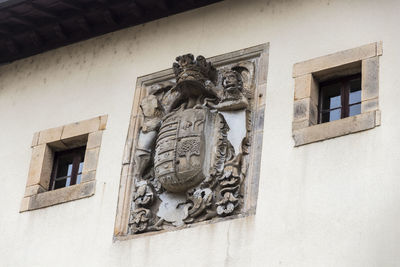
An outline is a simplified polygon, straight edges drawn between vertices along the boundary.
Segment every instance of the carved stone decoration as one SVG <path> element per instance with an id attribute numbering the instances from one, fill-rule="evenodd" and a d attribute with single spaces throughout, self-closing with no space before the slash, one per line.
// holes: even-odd
<path id="1" fill-rule="evenodd" d="M 133 119 L 136 130 L 131 126 L 124 160 L 122 181 L 126 181 L 121 190 L 128 188 L 129 201 L 125 200 L 121 206 L 130 208 L 126 216 L 127 227 L 126 234 L 130 235 L 179 228 L 203 221 L 213 221 L 250 214 L 255 211 L 256 190 L 262 138 L 262 122 L 254 123 L 263 112 L 263 95 L 256 86 L 261 82 L 267 82 L 258 69 L 261 59 L 265 60 L 265 46 L 253 47 L 248 54 L 241 52 L 234 53 L 239 60 L 223 60 L 216 65 L 202 56 L 195 57 L 191 54 L 178 56 L 170 71 L 166 72 L 165 78 L 160 78 L 156 81 L 142 85 L 139 105 L 139 112 Z"/>
<path id="2" fill-rule="evenodd" d="M 250 102 L 243 94 L 243 83 L 241 74 L 233 68 L 220 72 L 222 84 L 216 84 L 219 72 L 202 56 L 198 56 L 195 60 L 193 55 L 187 54 L 176 58 L 177 62 L 173 64 L 173 68 L 177 83 L 161 96 L 153 93 L 142 99 L 141 106 L 144 119 L 142 124 L 136 149 L 136 156 L 135 181 L 138 185 L 133 195 L 132 204 L 135 208 L 132 212 L 130 225 L 132 233 L 163 229 L 163 225 L 167 226 L 179 226 L 212 218 L 216 216 L 225 216 L 233 214 L 240 205 L 242 181 L 246 178 L 242 166 L 243 151 L 249 149 L 240 147 L 236 152 L 226 135 L 230 128 L 221 112 L 246 110 Z M 150 179 L 157 181 L 166 192 L 157 196 L 160 200 L 159 206 L 151 206 L 153 195 L 152 183 L 145 183 Z M 151 227 L 151 222 L 160 223 L 158 228 Z M 245 145 L 246 135 L 240 144 Z M 150 209 L 158 212 L 153 213 Z"/>

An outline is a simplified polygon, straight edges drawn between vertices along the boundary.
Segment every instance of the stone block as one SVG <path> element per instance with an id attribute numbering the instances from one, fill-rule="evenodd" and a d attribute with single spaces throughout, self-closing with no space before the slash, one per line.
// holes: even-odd
<path id="1" fill-rule="evenodd" d="M 295 88 L 294 99 L 295 101 L 300 100 L 304 98 L 311 98 L 314 103 L 318 103 L 319 90 L 319 86 L 318 81 L 314 78 L 312 74 L 305 74 L 307 75 L 300 76 L 295 78 Z"/>
<path id="2" fill-rule="evenodd" d="M 96 117 L 96 118 L 91 119 L 74 123 L 70 124 L 64 126 L 64 129 L 61 138 L 62 140 L 73 137 L 87 134 L 98 130 L 100 125 L 100 117 Z"/>
<path id="3" fill-rule="evenodd" d="M 311 81 L 310 96 L 313 103 L 317 106 L 318 106 L 319 98 L 319 83 L 312 74 L 311 79 Z"/>
<path id="4" fill-rule="evenodd" d="M 106 125 L 108 120 L 108 115 L 102 115 L 104 116 L 100 116 L 100 124 L 98 130 L 104 130 L 106 129 Z"/>
<path id="5" fill-rule="evenodd" d="M 311 125 L 312 124 L 316 124 L 317 121 L 318 111 L 317 105 L 310 99 L 312 98 L 304 98 L 294 102 L 294 106 L 293 121 L 298 121 L 309 120 Z"/>
<path id="6" fill-rule="evenodd" d="M 293 121 L 292 124 L 292 130 L 296 130 L 308 127 L 314 125 L 307 119 L 299 121 Z"/>
<path id="7" fill-rule="evenodd" d="M 69 138 L 63 139 L 62 142 L 68 149 L 71 149 L 79 147 L 86 146 L 88 141 L 88 134 L 82 134 L 84 135 L 80 135 Z"/>
<path id="8" fill-rule="evenodd" d="M 62 151 L 68 149 L 68 146 L 65 145 L 62 140 L 58 140 L 60 141 L 50 142 L 52 143 L 47 143 L 48 146 L 54 151 Z"/>
<path id="9" fill-rule="evenodd" d="M 381 112 L 380 110 L 376 110 L 375 112 L 376 116 L 375 114 L 376 118 L 375 119 L 375 124 L 376 126 L 380 126 L 381 124 Z"/>
<path id="10" fill-rule="evenodd" d="M 45 130 L 44 130 L 40 132 L 39 140 L 38 144 L 43 144 L 52 142 L 60 140 L 63 131 L 63 127 L 62 126 L 60 127 L 53 128 Z"/>
<path id="11" fill-rule="evenodd" d="M 132 160 L 133 162 L 133 156 L 131 159 L 131 152 L 134 144 L 136 140 L 136 135 L 137 137 L 140 128 L 141 122 L 141 116 L 133 116 L 131 115 L 129 128 L 124 149 L 123 159 L 122 164 L 129 164 Z"/>
<path id="12" fill-rule="evenodd" d="M 365 113 L 335 121 L 330 122 L 316 125 L 301 129 L 293 131 L 293 137 L 295 142 L 295 146 L 299 146 L 314 142 L 320 141 L 361 131 L 374 128 L 375 126 L 375 119 L 376 115 L 375 111 L 371 112 Z"/>
<path id="13" fill-rule="evenodd" d="M 121 175 L 120 180 L 119 195 L 117 207 L 117 213 L 114 230 L 114 234 L 120 234 L 126 232 L 126 226 L 128 225 L 128 221 L 130 216 L 130 204 L 131 194 L 132 190 L 126 190 L 131 187 L 132 176 L 129 175 L 130 171 L 130 166 L 131 165 L 127 164 L 122 166 Z"/>
<path id="14" fill-rule="evenodd" d="M 361 73 L 361 61 L 357 61 L 348 64 L 344 64 L 336 67 L 319 71 L 313 73 L 313 77 L 321 83 L 326 81 L 333 80 L 347 76 L 355 75 Z"/>
<path id="15" fill-rule="evenodd" d="M 42 163 L 44 158 L 44 153 L 46 145 L 41 145 L 33 148 L 31 158 L 29 170 L 28 174 L 28 178 L 26 186 L 29 187 L 27 186 L 35 185 L 40 183 L 40 175 L 42 167 Z"/>
<path id="16" fill-rule="evenodd" d="M 299 100 L 305 98 L 310 98 L 311 96 L 311 84 L 312 74 L 307 74 L 295 78 L 295 83 L 294 100 Z"/>
<path id="17" fill-rule="evenodd" d="M 379 102 L 378 98 L 374 98 L 376 99 L 371 99 L 363 101 L 362 100 L 361 107 L 361 113 L 364 113 L 372 111 L 379 109 Z"/>
<path id="18" fill-rule="evenodd" d="M 141 114 L 140 109 L 140 104 L 142 100 L 146 94 L 142 92 L 142 90 L 145 91 L 145 89 L 141 89 L 139 90 L 138 88 L 146 87 L 144 86 L 146 85 L 142 84 L 144 78 L 143 77 L 139 77 L 137 80 L 136 90 L 135 90 L 131 114 L 131 117 Z"/>
<path id="19" fill-rule="evenodd" d="M 101 144 L 103 131 L 97 131 L 92 133 L 91 133 L 88 135 L 87 148 L 88 149 L 99 147 L 100 147 Z"/>
<path id="20" fill-rule="evenodd" d="M 39 132 L 35 132 L 33 137 L 31 147 L 37 146 L 39 141 L 39 137 L 40 133 Z"/>
<path id="21" fill-rule="evenodd" d="M 317 124 L 318 116 L 318 101 L 316 104 L 311 98 L 310 103 L 310 109 L 309 118 L 310 124 Z"/>
<path id="22" fill-rule="evenodd" d="M 42 165 L 42 169 L 40 177 L 40 182 L 39 184 L 44 188 L 48 188 L 49 186 L 51 175 L 53 164 L 54 157 L 54 153 L 47 145 L 46 147 L 44 157 Z"/>
<path id="23" fill-rule="evenodd" d="M 82 174 L 81 183 L 84 183 L 90 181 L 95 180 L 96 175 L 96 171 L 91 171 L 89 172 L 83 172 Z"/>
<path id="24" fill-rule="evenodd" d="M 262 163 L 261 160 L 250 160 L 253 159 L 261 159 L 262 155 L 263 137 L 263 132 L 259 132 L 254 134 L 254 138 L 252 146 L 254 147 L 251 158 L 249 158 L 250 162 L 249 162 L 251 173 L 248 177 L 261 177 L 261 167 Z M 257 202 L 259 185 L 259 179 L 248 179 L 246 182 L 248 186 L 248 197 L 246 200 L 246 205 L 250 211 L 254 209 L 255 210 Z"/>
<path id="25" fill-rule="evenodd" d="M 23 212 L 29 210 L 30 197 L 24 197 L 22 200 L 20 208 L 20 212 Z"/>
<path id="26" fill-rule="evenodd" d="M 293 70 L 293 78 L 297 77 L 326 69 L 333 68 L 341 65 L 348 64 L 354 62 L 363 60 L 377 55 L 377 43 L 372 43 L 359 47 L 342 51 L 324 56 L 301 62 L 295 64 Z"/>
<path id="27" fill-rule="evenodd" d="M 133 144 L 133 139 L 128 136 L 127 141 L 126 139 L 126 144 L 125 144 L 123 157 L 122 164 L 129 164 L 131 160 L 131 152 Z M 133 158 L 132 156 L 132 160 L 133 162 Z"/>
<path id="28" fill-rule="evenodd" d="M 260 106 L 255 112 L 255 118 L 253 128 L 255 132 L 259 131 L 263 131 L 264 127 L 265 113 L 265 106 Z"/>
<path id="29" fill-rule="evenodd" d="M 43 188 L 48 188 L 51 172 L 53 160 L 53 153 L 49 147 L 45 143 L 37 146 L 33 147 L 32 152 L 30 167 L 28 175 L 27 186 L 35 185 L 40 184 Z"/>
<path id="30" fill-rule="evenodd" d="M 298 100 L 294 102 L 293 119 L 295 121 L 308 119 L 309 117 L 309 112 L 310 98 L 303 98 L 305 99 Z"/>
<path id="31" fill-rule="evenodd" d="M 41 194 L 34 195 L 30 197 L 29 206 L 28 210 L 32 210 L 36 209 L 50 206 L 70 201 L 88 197 L 94 195 L 95 191 L 95 187 L 96 181 L 92 181 L 88 182 L 59 189 L 45 192 Z"/>
<path id="32" fill-rule="evenodd" d="M 95 171 L 97 167 L 97 165 L 99 154 L 99 148 L 96 148 L 92 149 L 87 149 L 85 153 L 84 165 L 83 170 L 82 172 L 86 172 Z"/>
<path id="33" fill-rule="evenodd" d="M 260 62 L 259 66 L 260 66 L 258 75 L 260 84 L 267 83 L 268 69 L 268 54 L 264 53 L 263 53 L 260 58 Z"/>
<path id="34" fill-rule="evenodd" d="M 26 187 L 24 197 L 28 197 L 36 194 L 42 193 L 46 191 L 48 191 L 40 185 L 33 185 L 31 186 Z"/>
<path id="35" fill-rule="evenodd" d="M 366 59 L 362 61 L 362 99 L 363 101 L 376 98 L 379 96 L 379 57 L 375 57 L 367 59 Z"/>
<path id="36" fill-rule="evenodd" d="M 264 106 L 265 104 L 266 98 L 267 84 L 261 84 L 263 85 L 259 85 L 258 93 L 255 97 L 257 101 L 257 106 Z"/>
<path id="37" fill-rule="evenodd" d="M 377 56 L 381 56 L 383 53 L 383 42 L 381 41 L 380 40 L 377 44 Z"/>

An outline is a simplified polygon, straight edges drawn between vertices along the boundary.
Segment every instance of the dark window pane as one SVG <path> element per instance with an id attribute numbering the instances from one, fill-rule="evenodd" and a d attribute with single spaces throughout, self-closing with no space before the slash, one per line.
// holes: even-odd
<path id="1" fill-rule="evenodd" d="M 325 112 L 321 114 L 321 123 L 328 122 L 329 122 L 329 112 Z"/>
<path id="2" fill-rule="evenodd" d="M 321 87 L 322 101 L 322 110 L 325 110 L 337 108 L 341 107 L 341 85 L 340 83 L 336 83 L 334 84 L 323 86 Z"/>
<path id="3" fill-rule="evenodd" d="M 73 158 L 65 157 L 60 157 L 59 160 L 57 169 L 57 173 L 56 177 L 60 177 L 67 176 L 71 175 L 72 170 Z"/>
<path id="4" fill-rule="evenodd" d="M 350 81 L 350 87 L 349 100 L 349 104 L 352 104 L 361 102 L 361 78 L 357 78 Z"/>
<path id="5" fill-rule="evenodd" d="M 329 121 L 333 121 L 338 120 L 341 118 L 341 110 L 339 109 L 334 110 L 330 111 Z"/>
<path id="6" fill-rule="evenodd" d="M 325 82 L 320 84 L 319 113 L 319 123 L 321 123 L 338 120 L 345 117 L 357 115 L 361 113 L 361 74 L 357 74 L 355 75 L 347 76 L 336 80 Z"/>
<path id="7" fill-rule="evenodd" d="M 361 104 L 358 104 L 350 106 L 349 112 L 349 116 L 353 116 L 356 115 L 361 114 Z"/>
<path id="8" fill-rule="evenodd" d="M 331 97 L 330 100 L 330 107 L 328 108 L 332 109 L 336 108 L 341 107 L 341 97 L 339 96 L 334 96 L 336 97 Z"/>
<path id="9" fill-rule="evenodd" d="M 55 155 L 54 164 L 53 169 L 54 167 L 53 173 L 52 182 L 50 186 L 50 190 L 55 189 L 66 187 L 76 184 L 81 182 L 81 175 L 83 167 L 84 156 L 85 152 L 85 147 L 81 147 L 83 148 L 79 148 L 66 151 L 58 152 Z"/>
<path id="10" fill-rule="evenodd" d="M 340 108 L 328 111 L 326 111 L 322 112 L 321 117 L 321 123 L 337 120 L 339 120 L 341 117 L 341 110 Z"/>
<path id="11" fill-rule="evenodd" d="M 350 92 L 349 99 L 349 104 L 352 104 L 361 102 L 361 91 L 356 91 L 354 92 Z"/>
<path id="12" fill-rule="evenodd" d="M 64 180 L 59 180 L 55 181 L 54 189 L 57 189 L 65 187 L 66 181 L 66 179 L 62 179 Z"/>
<path id="13" fill-rule="evenodd" d="M 351 80 L 350 81 L 350 90 L 353 91 L 360 91 L 361 89 L 361 77 L 356 77 L 358 78 L 355 78 Z"/>

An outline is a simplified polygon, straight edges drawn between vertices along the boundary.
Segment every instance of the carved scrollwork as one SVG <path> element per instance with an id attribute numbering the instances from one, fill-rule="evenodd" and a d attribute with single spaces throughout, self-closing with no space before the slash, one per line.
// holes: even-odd
<path id="1" fill-rule="evenodd" d="M 189 194 L 188 199 L 188 203 L 190 203 L 188 213 L 188 217 L 189 218 L 185 219 L 185 223 L 190 223 L 194 221 L 199 217 L 202 215 L 205 215 L 203 219 L 196 220 L 199 221 L 204 220 L 209 217 L 206 216 L 209 215 L 213 213 L 211 209 L 213 202 L 214 198 L 214 194 L 212 190 L 209 188 L 205 188 L 203 189 L 197 189 L 193 194 Z"/>
<path id="2" fill-rule="evenodd" d="M 225 166 L 223 175 L 219 179 L 220 191 L 220 195 L 222 199 L 216 203 L 217 209 L 217 214 L 221 216 L 226 216 L 232 214 L 238 205 L 239 203 L 239 192 L 241 183 L 243 178 L 241 170 L 241 161 L 243 155 L 239 154 L 226 163 Z"/>
<path id="3" fill-rule="evenodd" d="M 134 194 L 133 201 L 134 201 L 136 205 L 143 207 L 149 206 L 152 203 L 153 199 L 153 193 L 151 187 L 145 184 L 141 185 L 141 187 L 140 185 Z"/>
<path id="4" fill-rule="evenodd" d="M 137 209 L 135 209 L 131 214 L 129 222 L 129 226 L 131 233 L 135 234 L 143 232 L 147 230 L 151 212 L 149 209 L 141 208 Z"/>

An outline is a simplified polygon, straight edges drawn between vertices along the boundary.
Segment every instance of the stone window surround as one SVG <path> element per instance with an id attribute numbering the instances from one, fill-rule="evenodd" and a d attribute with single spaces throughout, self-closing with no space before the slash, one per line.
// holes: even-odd
<path id="1" fill-rule="evenodd" d="M 90 119 L 73 123 L 58 127 L 48 129 L 35 133 L 32 142 L 32 153 L 29 171 L 25 191 L 24 197 L 21 204 L 20 212 L 38 209 L 70 201 L 92 196 L 95 192 L 95 177 L 101 142 L 103 130 L 105 130 L 108 116 L 104 115 Z M 51 173 L 53 165 L 54 152 L 61 151 L 78 147 L 86 145 L 85 157 L 82 175 L 81 183 L 67 187 L 61 188 L 56 190 L 48 191 Z"/>
<path id="2" fill-rule="evenodd" d="M 383 54 L 382 42 L 377 42 L 346 50 L 294 64 L 293 71 L 293 78 L 295 79 L 294 102 L 294 110 L 292 128 L 292 132 L 296 147 L 307 144 L 370 129 L 380 125 L 379 94 L 379 56 Z M 361 72 L 362 79 L 361 114 L 334 121 L 321 124 L 317 124 L 318 112 L 319 83 L 333 78 L 355 74 Z"/>

